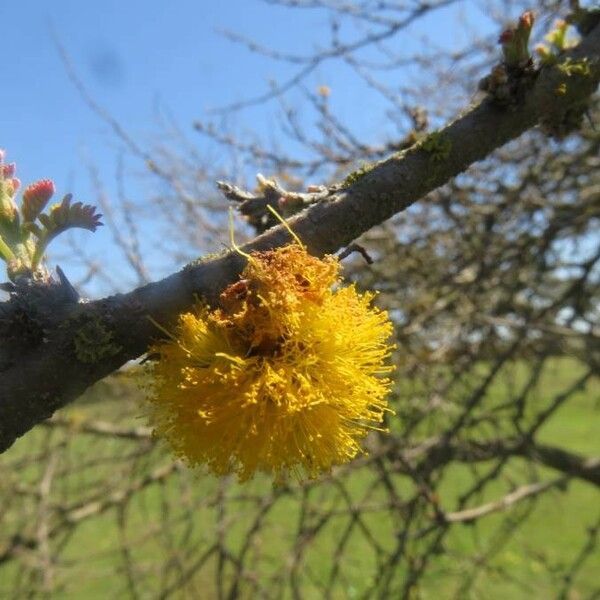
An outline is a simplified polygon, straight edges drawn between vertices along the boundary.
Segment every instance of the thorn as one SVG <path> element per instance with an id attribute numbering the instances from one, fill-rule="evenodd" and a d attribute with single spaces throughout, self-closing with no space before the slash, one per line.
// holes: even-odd
<path id="1" fill-rule="evenodd" d="M 80 299 L 80 295 L 70 282 L 63 271 L 60 266 L 56 265 L 56 269 L 60 282 L 60 286 L 65 294 L 67 300 L 71 302 L 77 303 Z"/>

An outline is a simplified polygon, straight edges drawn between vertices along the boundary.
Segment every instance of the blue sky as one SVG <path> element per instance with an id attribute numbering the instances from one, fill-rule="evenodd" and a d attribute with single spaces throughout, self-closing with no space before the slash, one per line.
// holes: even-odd
<path id="1" fill-rule="evenodd" d="M 170 3 L 140 0 L 91 2 L 57 0 L 51 3 L 33 0 L 12 3 L 0 2 L 0 22 L 13 25 L 3 28 L 3 78 L 0 126 L 2 145 L 19 164 L 20 173 L 26 177 L 52 176 L 58 184 L 79 185 L 81 152 L 90 153 L 102 166 L 105 153 L 114 152 L 115 141 L 108 128 L 93 115 L 69 80 L 52 38 L 54 32 L 66 50 L 79 76 L 94 99 L 127 128 L 139 140 L 153 131 L 158 109 L 169 110 L 183 124 L 189 124 L 207 109 L 236 100 L 264 88 L 265 81 L 280 74 L 276 65 L 268 64 L 226 40 L 217 30 L 228 28 L 258 36 L 267 35 L 272 43 L 284 42 L 290 47 L 282 28 L 273 25 L 276 13 L 287 13 L 251 0 L 232 0 L 221 3 L 185 0 Z M 312 14 L 296 15 L 310 26 Z"/>
<path id="2" fill-rule="evenodd" d="M 52 36 L 62 43 L 78 76 L 96 102 L 127 129 L 128 133 L 142 146 L 148 148 L 158 133 L 160 115 L 169 114 L 200 148 L 207 143 L 191 129 L 195 118 L 204 118 L 210 109 L 263 93 L 269 80 L 289 76 L 289 67 L 256 55 L 226 39 L 219 31 L 228 29 L 253 38 L 273 48 L 305 54 L 327 37 L 328 17 L 323 11 L 291 10 L 268 5 L 258 0 L 180 0 L 169 2 L 150 0 L 106 0 L 99 2 L 76 0 L 22 0 L 17 3 L 0 0 L 0 20 L 3 24 L 3 80 L 0 105 L 0 147 L 8 151 L 7 159 L 18 163 L 18 174 L 24 184 L 40 178 L 53 178 L 59 193 L 73 192 L 77 200 L 89 201 L 93 195 L 86 161 L 90 161 L 98 168 L 109 194 L 114 192 L 114 172 L 120 144 L 108 126 L 89 109 L 68 77 Z M 367 135 L 388 128 L 381 105 L 364 110 L 364 90 L 351 81 L 345 70 L 329 63 L 316 71 L 309 85 L 328 84 L 333 90 L 332 101 L 341 117 L 351 115 L 359 133 Z M 238 114 L 235 123 L 268 136 L 277 121 L 276 107 L 272 103 Z M 458 17 L 466 4 L 460 3 L 425 23 L 429 34 L 440 37 L 447 29 L 450 16 Z M 111 239 L 105 229 L 93 235 L 82 232 L 90 247 L 111 255 Z M 422 29 L 398 40 L 406 50 L 420 48 Z M 128 193 L 141 200 L 148 191 L 143 181 L 128 179 Z M 457 33 L 446 43 L 459 46 L 461 36 Z M 473 16 L 478 27 L 484 24 L 480 16 Z"/>

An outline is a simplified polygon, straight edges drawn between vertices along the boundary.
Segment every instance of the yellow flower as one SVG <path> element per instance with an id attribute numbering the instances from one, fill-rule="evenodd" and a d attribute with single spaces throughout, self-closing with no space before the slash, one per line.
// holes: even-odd
<path id="1" fill-rule="evenodd" d="M 353 286 L 339 287 L 339 263 L 335 257 L 317 258 L 309 255 L 301 245 L 295 244 L 269 251 L 252 253 L 239 281 L 228 287 L 221 296 L 221 306 L 214 310 L 199 305 L 194 313 L 182 314 L 172 339 L 157 343 L 150 351 L 161 355 L 154 365 L 150 399 L 150 420 L 157 435 L 167 439 L 175 453 L 193 465 L 204 464 L 218 476 L 234 472 L 244 481 L 258 471 L 270 472 L 278 479 L 289 473 L 313 477 L 355 457 L 361 450 L 360 441 L 372 429 L 378 429 L 388 408 L 385 398 L 391 382 L 386 376 L 393 368 L 384 364 L 392 349 L 388 342 L 392 329 L 386 313 L 371 306 L 373 294 L 359 294 Z"/>

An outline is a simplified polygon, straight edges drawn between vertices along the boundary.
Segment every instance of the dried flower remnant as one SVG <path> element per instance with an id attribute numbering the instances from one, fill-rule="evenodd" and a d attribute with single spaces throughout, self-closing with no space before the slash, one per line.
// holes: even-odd
<path id="1" fill-rule="evenodd" d="M 172 338 L 155 344 L 149 351 L 160 356 L 151 368 L 153 377 L 149 399 L 150 420 L 157 436 L 165 437 L 176 454 L 192 465 L 206 464 L 217 476 L 235 472 L 241 481 L 251 478 L 257 470 L 270 473 L 277 479 L 290 475 L 314 477 L 354 458 L 362 451 L 360 441 L 372 429 L 379 429 L 388 408 L 386 401 L 392 367 L 386 364 L 392 348 L 388 341 L 393 328 L 385 312 L 372 307 L 373 293 L 359 294 L 353 286 L 339 287 L 339 261 L 331 256 L 321 259 L 309 255 L 301 245 L 295 244 L 273 250 L 252 253 L 239 281 L 229 286 L 221 296 L 221 306 L 213 311 L 199 305 L 195 313 L 182 314 Z"/>

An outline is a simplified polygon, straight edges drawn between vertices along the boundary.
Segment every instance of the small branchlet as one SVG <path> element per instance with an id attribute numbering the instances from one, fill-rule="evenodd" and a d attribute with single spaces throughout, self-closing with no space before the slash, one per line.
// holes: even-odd
<path id="1" fill-rule="evenodd" d="M 274 178 L 266 178 L 260 172 L 257 176 L 257 187 L 255 192 L 249 192 L 227 182 L 218 181 L 217 186 L 227 199 L 238 203 L 238 210 L 259 234 L 279 223 L 267 207 L 269 206 L 286 219 L 299 212 L 310 205 L 324 200 L 332 193 L 326 186 L 308 186 L 307 192 L 293 192 L 285 190 Z"/>

